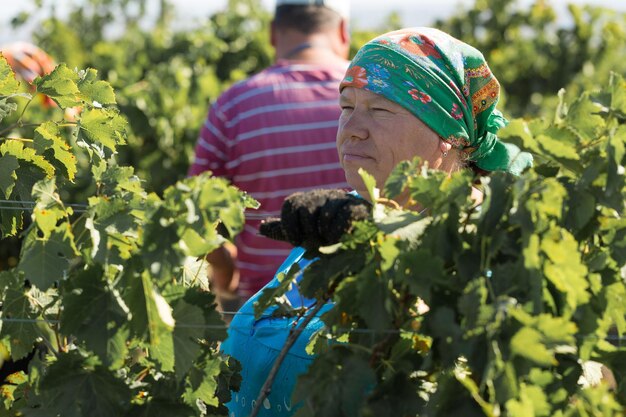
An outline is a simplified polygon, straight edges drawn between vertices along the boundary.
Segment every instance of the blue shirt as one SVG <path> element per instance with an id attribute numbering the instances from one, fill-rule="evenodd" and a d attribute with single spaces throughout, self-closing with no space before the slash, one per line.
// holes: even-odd
<path id="1" fill-rule="evenodd" d="M 251 413 L 261 389 L 295 322 L 300 319 L 292 317 L 272 317 L 272 313 L 279 307 L 269 307 L 257 321 L 254 316 L 254 303 L 261 295 L 261 290 L 247 301 L 233 318 L 228 330 L 228 336 L 222 345 L 222 350 L 237 359 L 242 365 L 242 384 L 239 392 L 232 392 L 232 400 L 226 404 L 229 410 L 229 417 L 247 417 Z M 305 348 L 313 334 L 325 326 L 319 317 L 331 308 L 333 304 L 327 303 L 305 328 L 289 351 L 276 376 L 269 395 L 264 402 L 258 415 L 260 417 L 272 417 L 291 416 L 297 407 L 291 402 L 291 397 L 297 377 L 306 371 L 314 357 L 306 353 Z M 304 258 L 304 248 L 295 248 L 279 268 L 273 279 L 263 288 L 271 288 L 279 285 L 278 274 L 287 272 L 293 264 L 298 264 L 302 270 L 313 261 Z M 315 300 L 306 299 L 299 294 L 295 285 L 285 295 L 294 308 L 311 306 Z M 301 272 L 295 277 L 298 282 L 301 278 Z"/>

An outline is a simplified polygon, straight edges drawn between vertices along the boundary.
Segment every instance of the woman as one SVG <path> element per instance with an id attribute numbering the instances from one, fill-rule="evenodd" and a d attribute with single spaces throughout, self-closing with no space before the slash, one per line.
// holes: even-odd
<path id="1" fill-rule="evenodd" d="M 397 163 L 418 156 L 430 167 L 450 173 L 468 166 L 487 171 L 500 170 L 518 174 L 531 165 L 532 157 L 513 146 L 499 141 L 495 132 L 507 122 L 496 108 L 499 96 L 499 85 L 479 51 L 438 30 L 427 28 L 412 28 L 388 33 L 369 42 L 359 50 L 340 85 L 342 110 L 337 137 L 338 154 L 348 182 L 362 197 L 369 198 L 357 170 L 363 168 L 375 177 L 378 188 L 382 186 Z M 274 309 L 267 310 L 260 320 L 254 320 L 254 302 L 260 297 L 259 293 L 245 304 L 232 322 L 223 350 L 242 362 L 242 386 L 228 405 L 232 416 L 248 416 L 255 405 L 255 401 L 295 319 L 271 318 Z M 312 358 L 304 351 L 310 335 L 324 325 L 318 317 L 333 306 L 329 304 L 324 306 L 292 347 L 280 369 L 269 396 L 262 404 L 258 415 L 271 416 L 292 415 L 291 393 L 297 376 L 305 371 Z M 278 272 L 286 272 L 295 262 L 303 269 L 312 261 L 303 258 L 304 248 L 295 248 Z M 309 306 L 312 300 L 303 300 L 295 288 L 286 295 L 293 307 Z M 408 196 L 401 196 L 396 199 L 399 204 L 404 204 Z M 277 286 L 279 281 L 275 278 L 268 286 Z"/>

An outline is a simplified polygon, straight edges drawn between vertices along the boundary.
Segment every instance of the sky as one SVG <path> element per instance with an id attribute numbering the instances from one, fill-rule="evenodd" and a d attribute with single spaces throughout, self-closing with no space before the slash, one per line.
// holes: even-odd
<path id="1" fill-rule="evenodd" d="M 399 11 L 404 26 L 429 26 L 437 19 L 447 17 L 462 7 L 468 7 L 473 4 L 473 0 L 437 0 L 433 2 L 427 2 L 423 0 L 350 0 L 352 12 L 353 25 L 362 29 L 371 29 L 375 30 L 392 11 Z M 177 11 L 178 22 L 180 26 L 199 21 L 206 18 L 216 11 L 226 7 L 227 0 L 171 0 Z M 2 4 L 2 13 L 0 19 L 0 44 L 18 40 L 28 40 L 31 28 L 15 31 L 8 23 L 12 17 L 24 9 L 25 5 L 31 2 L 24 1 L 0 0 Z M 622 0 L 550 0 L 559 15 L 568 15 L 565 11 L 566 3 L 589 4 L 609 7 L 626 13 L 626 1 Z M 44 0 L 44 4 L 54 4 L 60 14 L 66 9 L 69 4 L 80 2 L 82 0 Z M 273 8 L 276 0 L 262 0 L 263 4 L 269 9 Z M 531 4 L 533 0 L 520 0 L 520 4 Z"/>

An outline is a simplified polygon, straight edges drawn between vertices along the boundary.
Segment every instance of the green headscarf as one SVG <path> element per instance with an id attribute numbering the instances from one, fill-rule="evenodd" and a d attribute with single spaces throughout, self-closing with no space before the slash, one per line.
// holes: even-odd
<path id="1" fill-rule="evenodd" d="M 387 33 L 370 41 L 361 48 L 352 61 L 341 84 L 340 89 L 350 86 L 367 90 L 380 95 L 404 107 L 438 134 L 442 139 L 467 153 L 468 157 L 480 168 L 487 171 L 505 171 L 518 175 L 532 164 L 532 156 L 519 150 L 515 145 L 501 142 L 496 135 L 497 130 L 508 123 L 496 107 L 499 97 L 500 86 L 480 52 L 474 48 L 437 29 L 429 28 L 410 28 Z"/>

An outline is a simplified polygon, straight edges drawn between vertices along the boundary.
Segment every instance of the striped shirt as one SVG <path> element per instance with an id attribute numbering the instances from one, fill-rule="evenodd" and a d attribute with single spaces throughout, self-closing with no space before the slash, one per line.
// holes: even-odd
<path id="1" fill-rule="evenodd" d="M 195 150 L 195 160 L 189 171 L 191 176 L 210 169 L 214 175 L 228 178 L 237 187 L 247 192 L 261 203 L 259 210 L 246 213 L 246 226 L 235 241 L 238 251 L 237 267 L 240 271 L 239 294 L 246 300 L 271 280 L 277 269 L 290 252 L 290 246 L 258 235 L 258 225 L 265 217 L 278 217 L 284 198 L 295 192 L 319 188 L 348 188 L 343 171 L 340 167 L 335 143 L 340 111 L 338 104 L 338 87 L 347 67 L 328 67 L 312 64 L 278 61 L 275 65 L 248 79 L 234 85 L 220 96 L 212 107 L 202 128 Z"/>

